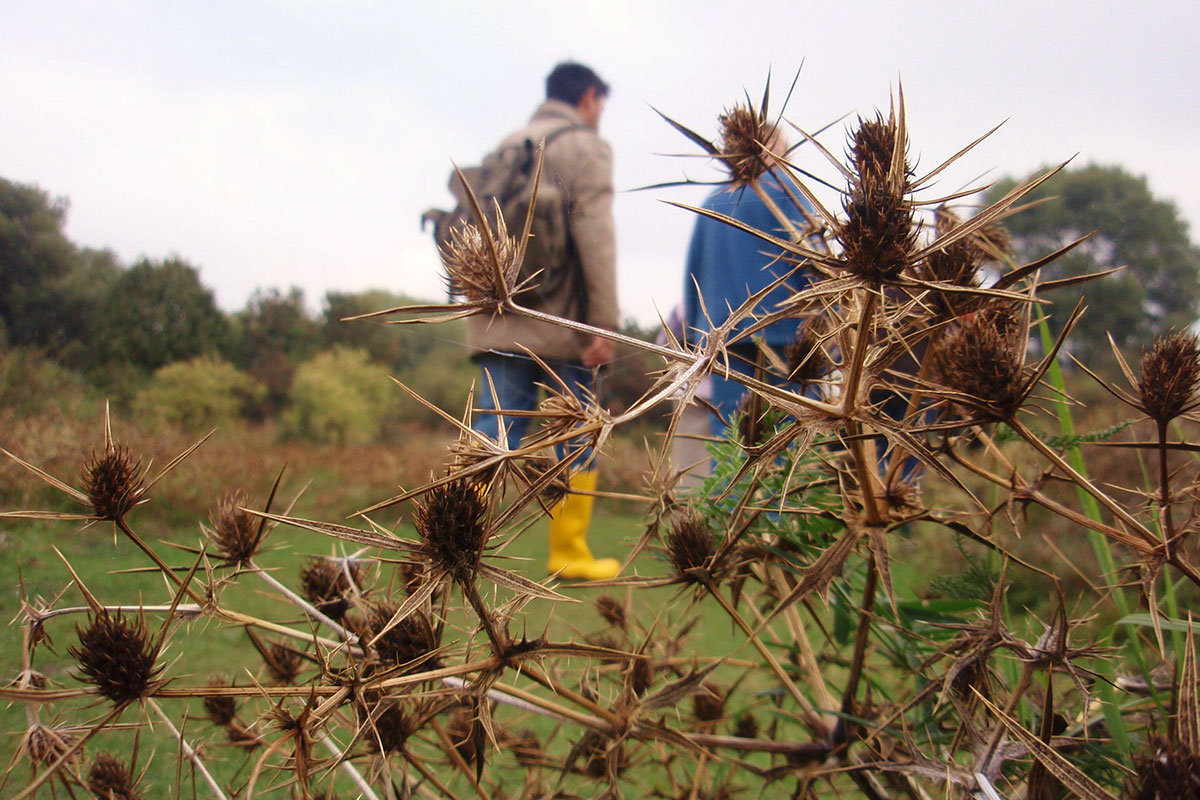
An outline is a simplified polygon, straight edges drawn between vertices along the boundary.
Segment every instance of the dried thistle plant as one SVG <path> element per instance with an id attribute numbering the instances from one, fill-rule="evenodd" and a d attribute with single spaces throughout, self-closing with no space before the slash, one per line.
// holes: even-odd
<path id="1" fill-rule="evenodd" d="M 763 104 L 737 104 L 721 116 L 719 145 L 677 126 L 751 191 L 770 172 L 786 190 L 814 201 L 816 224 L 805 233 L 760 232 L 814 276 L 811 287 L 767 311 L 748 301 L 700 347 L 628 343 L 665 360 L 653 386 L 619 415 L 557 391 L 536 413 L 545 420 L 534 447 L 515 450 L 470 432 L 470 411 L 440 417 L 455 426 L 444 472 L 361 513 L 355 526 L 248 510 L 240 495 L 227 496 L 209 518 L 211 547 L 232 570 L 194 591 L 190 579 L 213 569 L 199 552 L 187 578 L 143 543 L 125 519 L 154 482 L 110 435 L 86 468 L 81 492 L 21 463 L 92 511 L 73 518 L 113 520 L 166 577 L 165 629 L 182 616 L 246 632 L 261 656 L 262 686 L 161 678 L 160 651 L 133 604 L 102 607 L 68 563 L 87 608 L 22 596 L 22 676 L 0 688 L 29 715 L 21 748 L 33 772 L 25 797 L 50 780 L 112 800 L 142 793 L 122 760 L 97 758 L 90 774 L 79 774 L 86 739 L 137 731 L 177 741 L 155 744 L 206 783 L 204 796 L 330 795 L 335 785 L 363 797 L 731 797 L 740 793 L 881 797 L 1003 793 L 1045 797 L 1052 776 L 1083 798 L 1108 797 L 1083 762 L 1093 748 L 1107 764 L 1130 759 L 1137 774 L 1127 792 L 1187 794 L 1197 745 L 1195 691 L 1195 657 L 1186 653 L 1180 679 L 1138 684 L 1153 701 L 1121 696 L 1127 684 L 1096 688 L 1111 659 L 1168 664 L 1181 629 L 1154 593 L 1164 571 L 1200 586 L 1184 545 L 1196 526 L 1175 527 L 1171 511 L 1195 495 L 1194 479 L 1166 461 L 1191 445 L 1166 440 L 1122 443 L 1161 455 L 1157 486 L 1134 492 L 1089 479 L 1064 453 L 1023 424 L 1046 364 L 1024 363 L 1032 310 L 1043 302 L 1035 264 L 1013 267 L 999 221 L 1027 187 L 966 221 L 939 206 L 927 243 L 925 180 L 913 176 L 903 105 L 855 124 L 841 174 L 848 186 L 838 215 L 819 205 L 804 174 L 768 154 L 775 131 Z M 602 446 L 617 428 L 649 420 L 667 399 L 693 396 L 704 377 L 728 363 L 726 352 L 772 322 L 794 315 L 809 320 L 802 338 L 782 356 L 765 353 L 761 374 L 742 377 L 758 409 L 741 441 L 713 442 L 714 473 L 700 491 L 674 493 L 656 452 L 642 498 L 644 524 L 625 523 L 633 566 L 579 615 L 570 592 L 496 566 L 563 489 L 564 464 L 544 452 L 578 438 Z M 1076 619 L 1061 604 L 1046 627 L 1004 593 L 1024 582 L 1067 580 L 1086 566 L 1031 562 L 1009 548 L 1031 508 L 1099 536 L 1117 556 L 1080 588 Z M 481 213 L 478 227 L 462 229 L 444 257 L 461 313 L 532 313 L 513 302 L 523 242 Z M 1121 396 L 1163 429 L 1191 424 L 1200 372 L 1196 338 L 1174 335 L 1157 342 Z M 361 549 L 354 557 L 297 562 L 302 593 L 276 585 L 269 612 L 223 587 L 262 569 L 253 562 L 268 525 L 293 525 Z M 89 687 L 56 688 L 44 636 L 56 625 L 86 613 L 74 656 Z M 921 579 L 951 567 L 926 549 L 946 535 L 983 576 L 957 594 Z M 1097 731 L 1093 692 L 1115 692 L 1103 724 L 1147 745 L 1138 753 L 1121 752 Z M 174 726 L 178 700 L 199 705 L 218 731 Z M 1125 568 L 1137 569 L 1145 591 L 1121 609 Z M 1069 506 L 1064 485 L 1097 500 L 1100 513 Z M 376 513 L 396 506 L 414 526 L 385 526 Z M 1134 620 L 1148 610 L 1146 631 L 1116 630 L 1106 619 Z M 103 721 L 88 710 L 97 692 L 115 705 Z M 978 269 L 990 261 L 1000 282 L 981 287 Z M 899 398 L 904 411 L 881 411 L 880 394 Z M 372 586 L 363 588 L 358 558 L 371 561 Z M 662 564 L 637 556 L 645 549 L 666 554 Z M 496 769 L 495 748 L 515 756 Z M 1168 740 L 1152 736 L 1176 719 Z M 1087 646 L 1068 646 L 1086 628 Z M 536 724 L 538 734 L 505 732 Z"/>

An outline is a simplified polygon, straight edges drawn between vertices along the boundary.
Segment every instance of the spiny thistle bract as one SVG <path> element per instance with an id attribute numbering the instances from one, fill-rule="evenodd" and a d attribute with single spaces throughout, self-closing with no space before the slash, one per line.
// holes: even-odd
<path id="1" fill-rule="evenodd" d="M 79 661 L 84 680 L 96 686 L 104 697 L 119 705 L 134 701 L 146 695 L 161 668 L 155 666 L 157 651 L 150 643 L 144 622 L 140 617 L 135 624 L 128 624 L 122 615 L 102 611 L 92 618 L 87 629 L 76 628 L 80 645 L 69 647 L 69 653 Z"/>
<path id="2" fill-rule="evenodd" d="M 519 275 L 520 264 L 517 260 L 518 249 L 515 241 L 509 236 L 502 216 L 497 211 L 495 229 L 489 245 L 486 233 L 474 224 L 468 223 L 451 229 L 450 242 L 442 252 L 450 293 L 464 298 L 468 303 L 489 306 L 498 305 L 511 296 Z"/>
<path id="3" fill-rule="evenodd" d="M 210 515 L 210 537 L 217 551 L 227 563 L 242 564 L 251 560 L 256 553 L 261 541 L 261 520 L 244 510 L 245 502 L 243 495 L 239 491 L 224 496 L 218 506 Z"/>
<path id="4" fill-rule="evenodd" d="M 847 271 L 873 286 L 895 281 L 910 261 L 918 237 L 912 201 L 911 171 L 904 153 L 905 135 L 893 113 L 886 121 L 880 115 L 874 120 L 863 120 L 852 138 L 850 151 L 853 177 L 843 203 L 846 217 L 837 230 L 837 237 L 843 248 L 842 258 Z"/>
<path id="5" fill-rule="evenodd" d="M 429 489 L 415 504 L 413 522 L 421 538 L 422 550 L 434 568 L 444 571 L 460 582 L 473 580 L 489 535 L 486 522 L 488 511 L 485 490 L 469 481 L 457 480 Z"/>
<path id="6" fill-rule="evenodd" d="M 101 455 L 93 454 L 83 473 L 83 486 L 96 518 L 113 521 L 121 519 L 139 502 L 143 490 L 144 482 L 140 461 L 135 461 L 129 449 L 119 444 L 109 443 Z"/>
<path id="7" fill-rule="evenodd" d="M 96 756 L 89 770 L 87 784 L 88 788 L 94 796 L 103 800 L 139 800 L 141 796 L 136 790 L 132 774 L 123 761 L 108 753 L 102 752 Z"/>
<path id="8" fill-rule="evenodd" d="M 1141 374 L 1137 389 L 1145 412 L 1151 419 L 1163 424 L 1177 417 L 1195 405 L 1197 384 L 1200 379 L 1200 348 L 1196 335 L 1175 332 L 1155 340 L 1151 351 L 1143 356 Z"/>

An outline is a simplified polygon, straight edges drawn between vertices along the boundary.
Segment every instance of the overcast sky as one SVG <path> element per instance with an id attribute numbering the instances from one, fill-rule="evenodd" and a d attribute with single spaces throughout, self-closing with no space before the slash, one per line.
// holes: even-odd
<path id="1" fill-rule="evenodd" d="M 698 188 L 632 192 L 636 187 L 685 177 L 710 180 L 715 174 L 703 160 L 671 157 L 696 150 L 657 116 L 653 107 L 706 134 L 714 134 L 717 114 L 748 92 L 757 99 L 770 71 L 777 101 L 800 69 L 786 117 L 803 128 L 816 129 L 846 114 L 872 114 L 903 84 L 913 153 L 928 170 L 1001 121 L 1004 126 L 940 180 L 938 193 L 1072 158 L 1122 166 L 1148 177 L 1153 193 L 1177 203 L 1196 241 L 1200 215 L 1200 2 L 777 2 L 737 3 L 606 0 L 602 2 L 373 2 L 369 0 L 203 0 L 171 2 L 39 0 L 5 3 L 0 39 L 0 175 L 70 199 L 67 233 L 79 245 L 113 249 L 124 263 L 177 254 L 198 267 L 224 309 L 241 309 L 255 288 L 299 286 L 315 309 L 326 292 L 381 288 L 432 299 L 443 296 L 436 253 L 417 223 L 421 210 L 450 200 L 444 186 L 452 161 L 473 164 L 505 133 L 523 123 L 542 98 L 544 76 L 557 61 L 570 58 L 592 65 L 614 88 L 601 129 L 615 149 L 620 294 L 624 313 L 648 324 L 678 301 L 691 216 L 661 201 L 700 202 Z M 844 152 L 844 123 L 821 138 L 831 151 Z M 835 173 L 813 153 L 800 161 L 832 180 Z"/>

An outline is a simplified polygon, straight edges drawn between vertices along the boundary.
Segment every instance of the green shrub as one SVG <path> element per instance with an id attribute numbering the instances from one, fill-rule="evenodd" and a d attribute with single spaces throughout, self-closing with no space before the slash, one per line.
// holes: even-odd
<path id="1" fill-rule="evenodd" d="M 266 389 L 229 363 L 209 356 L 204 356 L 187 361 L 170 364 L 157 370 L 149 383 L 133 399 L 133 411 L 136 416 L 176 425 L 189 431 L 230 425 L 244 418 L 248 410 L 261 401 Z"/>
<path id="2" fill-rule="evenodd" d="M 387 369 L 370 362 L 368 354 L 362 350 L 339 347 L 320 353 L 297 369 L 294 377 L 288 405 L 283 414 L 282 429 L 285 435 L 317 441 L 351 444 L 367 443 L 379 437 L 385 418 L 393 407 L 399 391 L 390 380 Z"/>

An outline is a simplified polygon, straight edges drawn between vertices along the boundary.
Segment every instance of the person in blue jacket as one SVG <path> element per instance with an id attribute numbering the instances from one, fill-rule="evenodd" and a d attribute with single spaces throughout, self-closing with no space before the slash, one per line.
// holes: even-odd
<path id="1" fill-rule="evenodd" d="M 795 270 L 795 264 L 781 257 L 782 250 L 762 239 L 723 222 L 698 214 L 687 253 L 684 293 L 684 312 L 688 340 L 697 344 L 714 327 L 723 324 L 747 298 Z M 784 239 L 788 238 L 781 223 L 752 188 L 724 186 L 709 196 L 702 207 L 734 218 L 754 228 Z M 713 373 L 711 401 L 722 417 L 710 419 L 714 436 L 721 436 L 748 391 L 742 384 Z M 782 357 L 788 345 L 795 340 L 804 320 L 787 317 L 753 334 Z M 761 176 L 761 184 L 778 208 L 788 215 L 797 230 L 804 231 L 809 225 L 793 199 L 783 192 L 778 180 L 787 179 L 772 173 Z M 781 302 L 807 286 L 812 278 L 801 269 L 766 295 L 754 310 L 757 316 L 776 309 Z M 758 350 L 749 337 L 729 348 L 729 367 L 749 376 L 754 374 Z M 749 317 L 736 327 L 740 332 L 754 323 Z"/>

